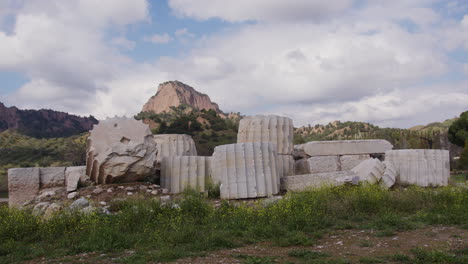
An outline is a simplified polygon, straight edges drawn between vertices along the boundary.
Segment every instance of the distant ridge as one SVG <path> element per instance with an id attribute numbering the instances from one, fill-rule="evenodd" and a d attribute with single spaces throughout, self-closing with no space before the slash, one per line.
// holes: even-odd
<path id="1" fill-rule="evenodd" d="M 7 107 L 2 103 L 0 101 L 0 132 L 7 130 L 14 130 L 20 133 L 31 137 L 40 138 L 67 137 L 89 131 L 98 121 L 92 116 L 86 117 L 82 117 L 52 110 L 47 109 L 35 110 L 21 110 L 15 107 Z"/>
<path id="2" fill-rule="evenodd" d="M 218 113 L 222 113 L 217 104 L 211 101 L 208 95 L 198 92 L 194 88 L 179 81 L 168 81 L 159 85 L 156 95 L 152 96 L 149 100 L 143 107 L 142 112 L 152 112 L 158 114 L 164 112 L 170 112 L 172 107 L 178 107 L 182 105 L 187 105 L 199 110 L 213 110 Z"/>

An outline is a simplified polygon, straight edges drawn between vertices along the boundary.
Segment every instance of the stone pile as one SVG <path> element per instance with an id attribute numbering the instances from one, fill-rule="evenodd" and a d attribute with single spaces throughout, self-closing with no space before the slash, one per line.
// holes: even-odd
<path id="1" fill-rule="evenodd" d="M 91 130 L 88 140 L 86 171 L 91 180 L 97 183 L 132 182 L 142 180 L 148 177 L 154 177 L 156 165 L 157 151 L 156 143 L 148 126 L 132 118 L 116 118 L 107 119 L 102 121 Z"/>
<path id="2" fill-rule="evenodd" d="M 191 136 L 183 134 L 160 134 L 158 135 L 154 135 L 154 140 L 156 143 L 158 152 L 157 155 L 157 162 L 160 163 L 164 157 L 185 156 L 197 156 L 197 152 L 196 148 L 195 143 L 191 137 Z"/>

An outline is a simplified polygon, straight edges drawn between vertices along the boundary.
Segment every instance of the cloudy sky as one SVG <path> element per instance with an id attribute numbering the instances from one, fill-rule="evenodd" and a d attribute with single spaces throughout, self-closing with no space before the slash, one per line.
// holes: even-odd
<path id="1" fill-rule="evenodd" d="M 226 112 L 234 111 L 244 114 L 280 114 L 293 118 L 296 125 L 324 123 L 334 120 L 366 121 L 382 126 L 405 127 L 453 118 L 468 109 L 468 1 L 462 0 L 238 0 L 0 0 L 0 101 L 21 108 L 47 108 L 103 118 L 107 116 L 137 114 L 149 97 L 155 94 L 159 83 L 169 80 L 179 80 L 210 96 Z"/>

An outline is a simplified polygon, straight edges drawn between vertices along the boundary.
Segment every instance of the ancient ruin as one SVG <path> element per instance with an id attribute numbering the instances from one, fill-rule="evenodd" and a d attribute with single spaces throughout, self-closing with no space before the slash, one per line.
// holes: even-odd
<path id="1" fill-rule="evenodd" d="M 314 141 L 310 142 L 300 145 L 296 145 L 295 148 L 305 153 L 310 156 L 318 156 L 341 155 L 352 155 L 369 154 L 384 153 L 387 151 L 392 149 L 393 147 L 391 143 L 385 140 L 343 140 L 339 141 Z"/>
<path id="2" fill-rule="evenodd" d="M 344 171 L 340 172 L 318 173 L 312 174 L 296 175 L 283 178 L 281 181 L 281 189 L 288 191 L 303 191 L 308 189 L 321 187 L 328 186 L 337 186 L 342 185 L 348 183 L 354 184 L 358 184 L 359 178 L 355 172 L 349 171 Z"/>
<path id="3" fill-rule="evenodd" d="M 93 182 L 100 183 L 125 182 L 132 182 L 145 179 L 154 175 L 157 153 L 156 143 L 148 126 L 132 118 L 111 118 L 102 121 L 91 130 L 88 141 L 86 173 Z"/>
<path id="4" fill-rule="evenodd" d="M 279 193 L 279 188 L 280 180 L 278 171 L 276 147 L 274 144 L 266 142 L 250 142 L 248 143 L 242 143 L 219 146 L 215 148 L 212 159 L 212 178 L 215 183 L 219 182 L 221 184 L 220 189 L 222 199 L 233 199 L 252 198 L 269 196 Z"/>
<path id="5" fill-rule="evenodd" d="M 164 157 L 183 156 L 197 156 L 197 152 L 195 144 L 191 136 L 183 134 L 160 134 L 158 135 L 154 135 L 154 140 L 156 143 L 158 152 L 157 155 L 157 162 L 161 162 Z"/>
<path id="6" fill-rule="evenodd" d="M 161 187 L 168 189 L 171 193 L 176 194 L 181 192 L 188 188 L 202 192 L 205 192 L 205 186 L 210 177 L 211 157 L 191 156 L 179 156 L 175 157 L 167 157 L 163 158 L 161 170 Z"/>

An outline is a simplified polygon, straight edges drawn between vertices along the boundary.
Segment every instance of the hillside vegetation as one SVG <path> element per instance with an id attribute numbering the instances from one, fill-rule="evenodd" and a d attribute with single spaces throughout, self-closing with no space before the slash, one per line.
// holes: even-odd
<path id="1" fill-rule="evenodd" d="M 213 152 L 215 146 L 227 144 L 236 143 L 238 127 L 240 118 L 240 114 L 232 114 L 225 116 L 218 115 L 214 110 L 199 110 L 186 105 L 182 105 L 178 107 L 172 107 L 169 113 L 165 112 L 158 114 L 150 112 L 142 112 L 134 117 L 138 120 L 144 120 L 145 123 L 149 124 L 154 134 L 187 134 L 192 136 L 197 147 L 198 155 L 206 156 L 210 156 Z"/>

